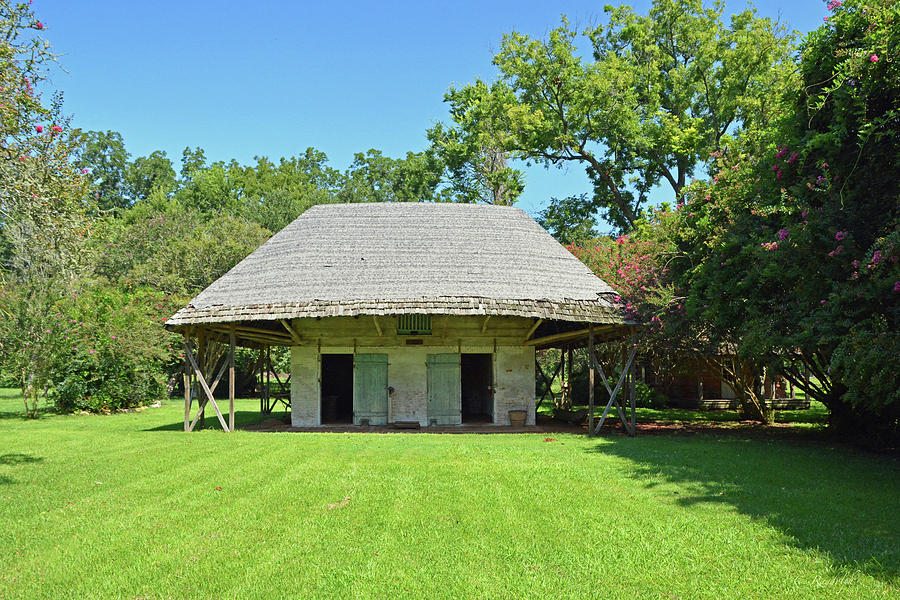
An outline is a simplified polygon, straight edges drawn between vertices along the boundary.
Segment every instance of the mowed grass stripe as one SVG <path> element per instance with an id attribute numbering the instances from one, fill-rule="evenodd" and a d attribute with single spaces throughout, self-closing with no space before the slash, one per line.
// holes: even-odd
<path id="1" fill-rule="evenodd" d="M 111 416 L 47 416 L 36 421 L 0 418 L 0 456 L 20 457 L 0 461 L 0 555 L 7 557 L 0 578 L 0 598 L 234 597 L 515 598 L 525 597 L 679 598 L 882 598 L 897 595 L 900 560 L 900 473 L 894 460 L 813 441 L 773 441 L 743 433 L 590 438 L 560 434 L 547 443 L 542 435 L 302 434 L 205 431 L 185 434 L 176 430 L 184 415 L 175 401 L 158 409 Z M 0 400 L 0 414 L 15 412 L 14 399 Z M 253 411 L 254 401 L 240 401 L 241 411 Z"/>

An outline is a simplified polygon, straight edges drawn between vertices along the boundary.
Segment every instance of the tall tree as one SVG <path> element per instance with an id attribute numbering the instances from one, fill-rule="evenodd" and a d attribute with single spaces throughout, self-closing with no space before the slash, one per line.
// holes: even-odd
<path id="1" fill-rule="evenodd" d="M 158 150 L 145 157 L 138 157 L 128 168 L 125 180 L 128 198 L 132 203 L 149 197 L 155 190 L 167 195 L 176 189 L 176 174 L 171 161 L 167 156 L 165 151 Z"/>
<path id="2" fill-rule="evenodd" d="M 427 132 L 432 150 L 443 163 L 446 174 L 447 195 L 453 200 L 460 202 L 481 202 L 498 205 L 513 205 L 524 190 L 524 173 L 509 166 L 510 127 L 504 113 L 504 102 L 514 102 L 501 84 L 495 84 L 492 88 L 480 80 L 475 83 L 458 90 L 452 90 L 445 95 L 445 100 L 449 105 L 452 124 L 447 125 L 439 123 Z"/>
<path id="3" fill-rule="evenodd" d="M 83 245 L 88 229 L 87 213 L 91 206 L 85 193 L 86 181 L 70 161 L 76 143 L 61 112 L 61 100 L 58 95 L 46 106 L 36 88 L 46 78 L 46 70 L 56 61 L 48 43 L 38 35 L 46 28 L 31 11 L 29 5 L 0 0 L 0 200 L 0 240 L 4 256 L 0 275 L 3 285 L 0 326 L 0 367 L 15 374 L 21 386 L 28 414 L 35 416 L 39 397 L 50 387 L 51 366 L 61 347 L 58 335 L 48 326 L 54 319 L 56 301 L 71 290 L 84 265 Z"/>
<path id="4" fill-rule="evenodd" d="M 440 182 L 441 170 L 440 163 L 436 156 L 429 151 L 418 153 L 408 152 L 406 157 L 396 159 L 385 156 L 380 150 L 371 149 L 363 153 L 354 154 L 354 161 L 344 175 L 344 184 L 338 195 L 338 200 L 346 202 L 382 202 L 386 201 L 407 202 L 431 201 L 437 199 L 437 187 Z"/>
<path id="5" fill-rule="evenodd" d="M 502 124 L 501 148 L 515 157 L 550 165 L 583 164 L 594 186 L 593 206 L 602 211 L 609 222 L 625 231 L 634 227 L 654 186 L 665 182 L 677 200 L 687 182 L 732 131 L 756 119 L 768 119 L 769 98 L 791 71 L 791 38 L 769 19 L 757 17 L 752 8 L 736 14 L 727 25 L 721 18 L 724 5 L 720 1 L 711 8 L 703 8 L 701 0 L 655 0 L 647 16 L 635 14 L 630 7 L 606 7 L 610 23 L 581 31 L 593 48 L 593 60 L 582 59 L 577 48 L 579 33 L 566 20 L 543 41 L 516 32 L 506 35 L 494 60 L 501 77 L 485 96 L 486 84 L 480 81 L 449 93 L 458 102 L 453 111 L 469 114 L 482 110 L 491 116 L 492 128 Z"/>
<path id="6" fill-rule="evenodd" d="M 80 169 L 87 169 L 87 177 L 93 188 L 97 207 L 101 210 L 123 209 L 129 205 L 131 201 L 126 195 L 126 176 L 129 166 L 129 156 L 120 133 L 109 131 L 86 131 L 79 136 L 79 146 L 75 154 L 74 165 Z"/>
<path id="7" fill-rule="evenodd" d="M 686 259 L 669 263 L 693 319 L 707 324 L 710 336 L 733 344 L 747 361 L 782 373 L 813 398 L 829 406 L 833 428 L 849 435 L 864 435 L 870 442 L 894 444 L 900 436 L 900 374 L 895 365 L 900 349 L 900 137 L 896 124 L 900 110 L 900 72 L 888 53 L 900 43 L 900 7 L 894 2 L 849 0 L 829 3 L 834 12 L 826 24 L 806 38 L 800 62 L 801 80 L 779 96 L 778 119 L 768 128 L 746 132 L 741 141 L 717 156 L 712 180 L 691 185 L 677 214 L 678 245 Z"/>

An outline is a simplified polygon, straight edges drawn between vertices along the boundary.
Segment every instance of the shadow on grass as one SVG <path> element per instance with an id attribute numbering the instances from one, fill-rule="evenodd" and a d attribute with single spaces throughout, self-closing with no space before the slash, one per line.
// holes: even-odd
<path id="1" fill-rule="evenodd" d="M 44 461 L 44 458 L 22 453 L 8 453 L 6 454 L 0 455 L 0 465 L 11 465 L 30 464 Z"/>
<path id="2" fill-rule="evenodd" d="M 32 464 L 42 462 L 45 458 L 23 453 L 8 453 L 6 454 L 0 455 L 0 465 L 7 466 L 14 466 L 26 464 Z M 9 485 L 15 483 L 14 479 L 6 475 L 0 475 L 0 485 Z"/>
<path id="3" fill-rule="evenodd" d="M 44 407 L 38 408 L 36 416 L 32 417 L 27 416 L 23 406 L 23 408 L 16 410 L 0 410 L 0 420 L 20 420 L 24 421 L 33 420 L 38 420 L 57 414 L 53 407 Z"/>
<path id="4" fill-rule="evenodd" d="M 246 410 L 235 410 L 235 425 L 238 429 L 244 426 L 256 424 L 271 418 L 282 419 L 291 413 L 285 413 L 281 411 L 276 411 L 269 415 L 262 415 L 258 411 Z M 212 407 L 208 406 L 205 412 L 204 428 L 209 429 L 217 429 L 221 430 L 221 425 Z M 143 431 L 184 431 L 184 420 L 147 429 Z M 193 420 L 196 410 L 196 405 L 191 413 L 191 419 Z M 228 416 L 227 412 L 223 412 L 226 422 L 228 421 Z M 195 427 L 195 432 L 200 426 L 199 422 Z"/>
<path id="5" fill-rule="evenodd" d="M 647 489 L 674 484 L 681 488 L 675 504 L 688 507 L 704 503 L 723 503 L 780 531 L 784 537 L 783 542 L 804 551 L 824 553 L 837 575 L 856 570 L 893 586 L 900 577 L 900 467 L 895 459 L 861 453 L 851 449 L 819 442 L 764 439 L 736 434 L 703 434 L 686 437 L 676 435 L 630 438 L 608 438 L 588 451 L 629 459 L 633 466 L 625 475 L 644 482 Z"/>

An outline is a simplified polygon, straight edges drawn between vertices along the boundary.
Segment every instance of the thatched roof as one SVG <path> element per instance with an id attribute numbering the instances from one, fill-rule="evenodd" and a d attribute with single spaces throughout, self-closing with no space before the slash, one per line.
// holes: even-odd
<path id="1" fill-rule="evenodd" d="M 167 321 L 169 326 L 205 323 L 311 317 L 402 314 L 409 313 L 522 316 L 567 321 L 619 324 L 626 322 L 613 299 L 616 293 L 519 208 L 464 204 L 396 203 L 364 203 L 315 205 L 217 280 Z"/>

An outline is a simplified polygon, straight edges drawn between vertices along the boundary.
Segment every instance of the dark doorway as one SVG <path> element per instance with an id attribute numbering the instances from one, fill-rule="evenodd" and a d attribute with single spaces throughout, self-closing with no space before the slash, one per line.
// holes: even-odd
<path id="1" fill-rule="evenodd" d="M 353 354 L 321 354 L 321 424 L 341 424 L 352 423 L 353 417 Z"/>
<path id="2" fill-rule="evenodd" d="M 493 423 L 493 393 L 492 354 L 462 354 L 460 365 L 462 423 Z"/>

